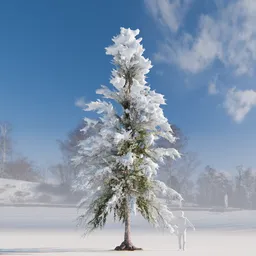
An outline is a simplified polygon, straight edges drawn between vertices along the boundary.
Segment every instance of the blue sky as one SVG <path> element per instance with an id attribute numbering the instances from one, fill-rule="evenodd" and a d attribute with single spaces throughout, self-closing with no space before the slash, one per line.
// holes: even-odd
<path id="1" fill-rule="evenodd" d="M 60 158 L 56 140 L 61 139 L 82 120 L 86 113 L 75 106 L 75 101 L 82 96 L 88 101 L 97 99 L 95 91 L 101 84 L 108 85 L 112 67 L 109 56 L 105 55 L 104 47 L 111 45 L 111 38 L 119 33 L 120 27 L 139 28 L 145 50 L 145 56 L 150 58 L 154 66 L 148 76 L 148 80 L 152 87 L 165 95 L 168 105 L 163 108 L 171 123 L 178 125 L 190 139 L 189 144 L 190 150 L 197 152 L 203 166 L 209 164 L 221 170 L 232 171 L 239 163 L 256 168 L 255 151 L 255 133 L 256 121 L 255 112 L 256 98 L 255 83 L 256 39 L 256 2 L 249 0 L 233 0 L 225 2 L 216 0 L 138 0 L 120 1 L 116 0 L 70 1 L 63 0 L 17 1 L 9 0 L 1 2 L 0 15 L 0 121 L 10 121 L 13 127 L 13 139 L 16 152 L 27 156 L 38 164 L 45 166 L 55 163 Z"/>

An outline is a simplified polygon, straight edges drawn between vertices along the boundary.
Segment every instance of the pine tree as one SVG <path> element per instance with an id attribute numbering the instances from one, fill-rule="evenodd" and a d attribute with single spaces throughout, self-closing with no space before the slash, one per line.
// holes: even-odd
<path id="1" fill-rule="evenodd" d="M 167 156 L 174 158 L 181 156 L 175 148 L 159 148 L 155 142 L 160 139 L 165 139 L 173 144 L 175 140 L 171 127 L 164 115 L 161 107 L 165 102 L 163 95 L 159 94 L 152 90 L 145 80 L 147 74 L 152 66 L 150 60 L 143 57 L 144 49 L 140 43 L 142 39 L 135 39 L 140 31 L 122 28 L 120 34 L 112 39 L 114 44 L 106 48 L 106 55 L 113 55 L 113 63 L 115 67 L 110 81 L 113 86 L 112 90 L 105 86 L 95 92 L 110 101 L 98 100 L 85 105 L 84 111 L 96 111 L 100 116 L 100 120 L 85 119 L 86 124 L 84 130 L 92 129 L 100 123 L 100 129 L 99 133 L 79 143 L 79 153 L 74 159 L 75 165 L 80 167 L 80 172 L 74 186 L 75 190 L 82 190 L 86 192 L 85 198 L 80 202 L 79 206 L 86 209 L 84 214 L 78 217 L 79 225 L 83 225 L 86 233 L 90 232 L 98 228 L 103 228 L 109 214 L 113 213 L 115 220 L 122 221 L 125 226 L 124 242 L 115 250 L 133 250 L 138 249 L 131 243 L 131 214 L 137 211 L 147 220 L 156 227 L 167 228 L 173 232 L 171 224 L 173 215 L 157 196 L 162 195 L 169 200 L 182 200 L 181 196 L 176 192 L 157 179 L 158 164 Z M 116 111 L 111 101 L 121 106 L 122 111 Z"/>

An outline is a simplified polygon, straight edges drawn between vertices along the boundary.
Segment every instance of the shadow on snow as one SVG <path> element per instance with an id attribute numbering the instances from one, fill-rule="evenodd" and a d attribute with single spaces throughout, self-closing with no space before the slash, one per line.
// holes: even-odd
<path id="1" fill-rule="evenodd" d="M 21 255 L 19 254 L 26 255 L 32 254 L 39 253 L 37 254 L 44 253 L 73 253 L 77 252 L 90 253 L 110 252 L 113 250 L 102 250 L 91 248 L 84 249 L 82 248 L 15 248 L 13 249 L 0 249 L 0 255 Z"/>

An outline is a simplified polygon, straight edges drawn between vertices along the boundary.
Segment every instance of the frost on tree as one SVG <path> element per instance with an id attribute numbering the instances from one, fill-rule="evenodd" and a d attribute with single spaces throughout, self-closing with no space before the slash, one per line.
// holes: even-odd
<path id="1" fill-rule="evenodd" d="M 111 212 L 115 219 L 125 224 L 124 240 L 121 245 L 116 247 L 116 250 L 133 250 L 138 249 L 132 244 L 130 235 L 131 214 L 139 213 L 154 226 L 168 229 L 173 233 L 172 224 L 173 216 L 164 201 L 158 197 L 162 195 L 165 199 L 182 200 L 181 196 L 176 192 L 157 179 L 158 162 L 164 161 L 166 155 L 174 159 L 180 155 L 174 148 L 163 148 L 157 147 L 156 141 L 163 138 L 174 144 L 175 139 L 170 125 L 164 115 L 161 105 L 165 104 L 164 96 L 152 90 L 145 80 L 146 76 L 152 66 L 150 60 L 143 57 L 144 49 L 140 43 L 142 39 L 135 39 L 140 31 L 122 28 L 120 34 L 112 39 L 114 44 L 106 48 L 106 55 L 112 55 L 115 68 L 112 72 L 111 81 L 113 89 L 103 86 L 95 92 L 107 100 L 98 100 L 85 105 L 85 111 L 95 111 L 99 116 L 98 120 L 85 119 L 85 125 L 84 132 L 95 127 L 100 127 L 99 133 L 79 143 L 79 153 L 74 159 L 74 163 L 80 167 L 80 172 L 74 186 L 75 190 L 83 190 L 86 195 L 79 205 L 85 212 L 78 218 L 79 222 L 85 229 L 85 234 L 105 225 L 108 216 Z M 112 103 L 122 106 L 122 110 L 116 111 Z"/>

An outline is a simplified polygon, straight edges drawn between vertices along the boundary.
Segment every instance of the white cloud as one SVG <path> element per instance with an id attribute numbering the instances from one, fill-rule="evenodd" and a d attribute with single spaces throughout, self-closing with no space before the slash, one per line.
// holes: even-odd
<path id="1" fill-rule="evenodd" d="M 184 32 L 182 37 L 179 38 L 174 41 L 164 43 L 160 46 L 159 51 L 155 56 L 157 60 L 178 65 L 182 69 L 193 73 L 197 73 L 202 71 L 211 65 L 217 59 L 221 61 L 225 66 L 233 69 L 236 75 L 251 74 L 254 70 L 254 63 L 256 60 L 256 0 L 238 0 L 236 1 L 230 1 L 228 5 L 222 8 L 215 13 L 214 16 L 205 15 L 201 15 L 197 29 L 198 33 L 194 36 Z M 163 22 L 167 20 L 162 17 L 161 20 Z M 158 13 L 155 9 L 154 16 Z M 157 5 L 155 0 L 153 4 Z M 173 16 L 172 12 L 169 13 Z"/>
<path id="2" fill-rule="evenodd" d="M 208 93 L 211 95 L 215 95 L 219 93 L 218 89 L 217 88 L 216 83 L 212 82 L 210 82 L 210 84 L 208 86 Z"/>
<path id="3" fill-rule="evenodd" d="M 244 75 L 250 78 L 255 77 L 256 71 L 256 0 L 233 0 L 227 1 L 217 0 L 213 0 L 216 4 L 216 11 L 213 11 L 209 14 L 202 14 L 199 18 L 195 34 L 191 34 L 186 31 L 186 27 L 182 23 L 192 1 L 150 0 L 144 0 L 145 4 L 154 18 L 163 28 L 167 26 L 171 31 L 164 30 L 164 41 L 160 44 L 158 52 L 155 55 L 155 59 L 161 62 L 178 66 L 181 69 L 192 74 L 196 74 L 210 68 L 215 61 L 219 61 L 223 64 L 222 73 L 224 72 L 226 76 L 239 76 Z M 256 90 L 239 90 L 232 87 L 225 96 L 224 106 L 228 114 L 238 123 L 242 122 L 246 116 L 256 104 Z M 217 94 L 223 95 L 221 88 L 216 88 L 216 80 L 212 80 L 208 86 L 208 94 L 213 95 Z M 182 4 L 186 7 L 183 11 Z M 180 33 L 173 33 L 178 31 Z"/>
<path id="4" fill-rule="evenodd" d="M 84 97 L 82 97 L 78 99 L 75 101 L 75 106 L 82 108 L 83 108 L 87 105 L 86 104 Z"/>
<path id="5" fill-rule="evenodd" d="M 236 88 L 231 88 L 228 92 L 225 99 L 224 106 L 227 111 L 228 114 L 238 123 L 242 122 L 245 117 L 254 106 L 256 106 L 256 91 L 252 90 L 236 90 Z"/>
<path id="6" fill-rule="evenodd" d="M 192 0 L 144 0 L 144 2 L 147 8 L 150 12 L 156 21 L 159 21 L 163 26 L 167 26 L 172 32 L 177 32 L 180 27 L 183 20 L 187 12 L 189 7 Z"/>

